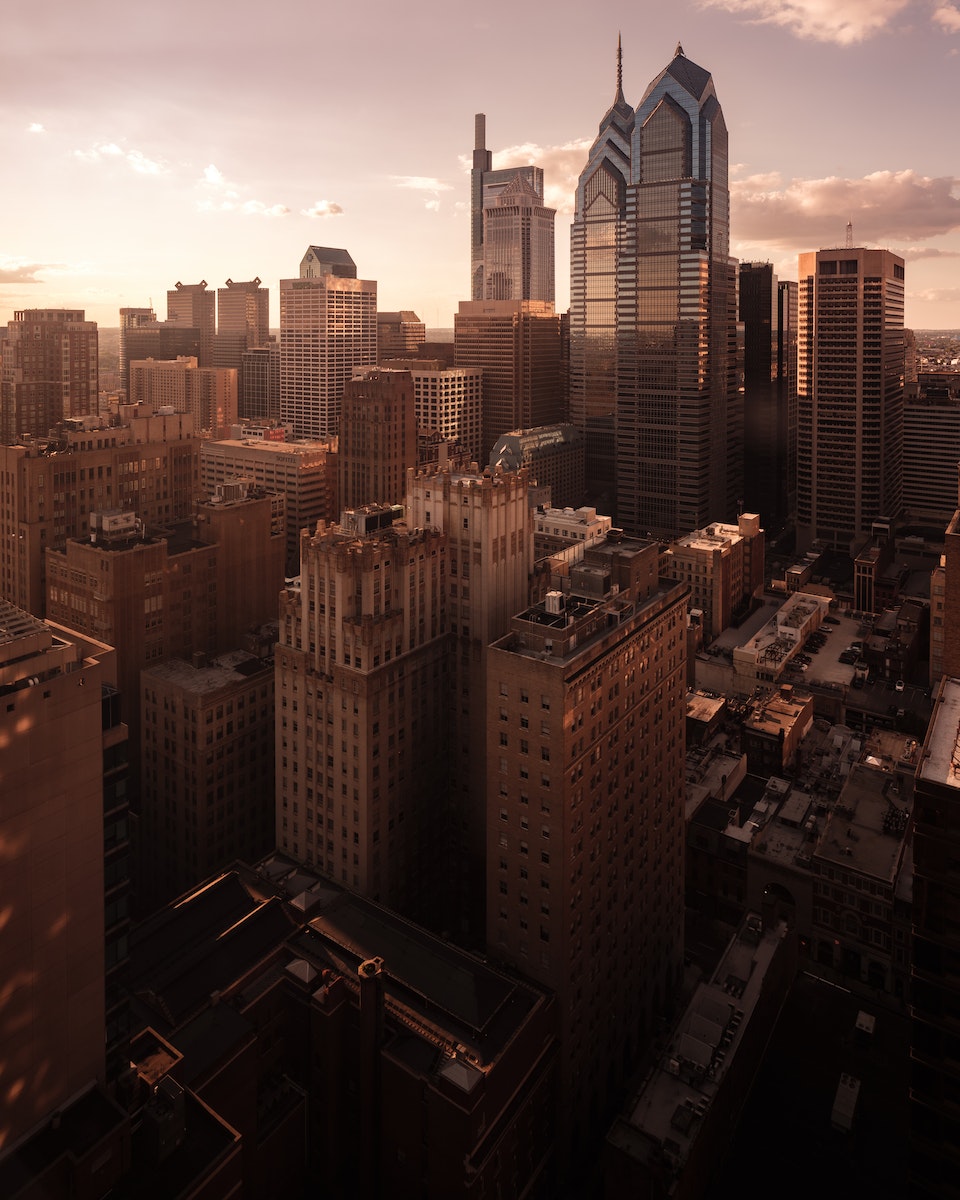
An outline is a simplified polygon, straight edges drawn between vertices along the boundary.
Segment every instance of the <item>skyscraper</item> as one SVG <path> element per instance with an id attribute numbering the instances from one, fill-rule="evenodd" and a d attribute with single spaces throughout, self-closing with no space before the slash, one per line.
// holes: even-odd
<path id="1" fill-rule="evenodd" d="M 343 396 L 339 442 L 339 472 L 341 508 L 351 509 L 369 505 L 400 505 L 404 498 L 407 470 L 417 465 L 417 427 L 415 409 L 414 385 L 409 371 L 374 368 L 360 373 L 346 383 Z"/>
<path id="2" fill-rule="evenodd" d="M 902 460 L 904 344 L 904 261 L 885 249 L 840 248 L 802 254 L 799 266 L 798 361 L 798 463 L 797 546 L 805 551 L 814 541 L 852 553 L 870 537 L 873 522 L 880 517 L 897 519 L 902 506 Z"/>
<path id="3" fill-rule="evenodd" d="M 125 390 L 127 385 L 129 357 L 127 346 L 128 331 L 138 329 L 145 325 L 154 325 L 158 321 L 153 307 L 122 307 L 119 311 L 120 324 L 119 329 L 119 370 L 122 386 Z"/>
<path id="4" fill-rule="evenodd" d="M 554 234 L 555 210 L 547 207 L 528 178 L 518 173 L 483 210 L 484 238 L 484 266 L 483 299 L 490 300 L 529 299 L 553 303 L 555 298 L 554 265 Z"/>
<path id="5" fill-rule="evenodd" d="M 779 531 L 796 509 L 796 437 L 797 283 L 778 280 L 770 263 L 740 263 L 739 314 L 744 330 L 744 503 L 747 510 L 759 513 L 768 531 Z"/>
<path id="6" fill-rule="evenodd" d="M 486 281 L 491 268 L 487 262 L 487 213 L 504 191 L 519 178 L 524 185 L 515 200 L 532 193 L 542 207 L 544 191 L 542 169 L 530 164 L 526 166 L 492 169 L 492 154 L 485 146 L 485 114 L 475 114 L 475 142 L 471 179 L 471 300 L 488 299 Z M 538 287 L 545 287 L 549 278 L 549 294 L 535 294 L 517 290 L 507 297 L 497 295 L 493 298 L 536 299 L 554 301 L 553 284 L 553 210 L 542 209 L 542 213 L 549 214 L 549 247 L 545 237 L 539 237 L 529 249 L 527 279 Z M 519 239 L 523 225 L 518 213 L 515 220 L 502 213 L 503 218 L 496 233 L 497 255 L 501 260 L 505 254 L 504 237 Z M 542 256 L 549 252 L 549 277 L 542 261 Z M 507 231 L 507 224 L 512 224 L 512 230 Z M 512 261 L 518 261 L 516 251 Z"/>
<path id="7" fill-rule="evenodd" d="M 169 324 L 185 328 L 196 328 L 199 332 L 199 366 L 204 367 L 213 366 L 213 351 L 216 328 L 215 292 L 207 292 L 207 280 L 202 280 L 196 284 L 184 284 L 179 281 L 167 293 L 167 320 Z"/>
<path id="8" fill-rule="evenodd" d="M 270 339 L 269 328 L 269 289 L 262 287 L 259 277 L 240 283 L 228 278 L 224 287 L 217 290 L 217 331 L 214 341 L 212 366 L 237 369 L 238 397 L 238 411 L 244 415 L 247 409 L 244 352 L 253 348 L 266 347 Z"/>
<path id="9" fill-rule="evenodd" d="M 15 312 L 14 320 L 8 323 L 0 371 L 0 444 L 15 444 L 24 437 L 45 437 L 54 426 L 67 419 L 96 414 L 98 403 L 98 331 L 96 322 L 86 320 L 83 310 L 29 309 Z"/>
<path id="10" fill-rule="evenodd" d="M 586 437 L 588 487 L 603 500 L 613 499 L 617 523 L 630 532 L 671 536 L 733 514 L 740 493 L 742 469 L 742 407 L 738 405 L 736 382 L 736 279 L 728 253 L 727 131 L 710 74 L 686 58 L 679 44 L 674 58 L 649 85 L 636 112 L 624 101 L 619 47 L 616 98 L 603 120 L 578 184 L 571 248 L 570 410 Z"/>
<path id="11" fill-rule="evenodd" d="M 337 433 L 344 385 L 358 367 L 375 365 L 377 359 L 376 282 L 358 279 L 352 257 L 344 250 L 310 245 L 301 263 L 299 278 L 280 281 L 280 419 L 293 425 L 295 435 L 323 439 Z"/>

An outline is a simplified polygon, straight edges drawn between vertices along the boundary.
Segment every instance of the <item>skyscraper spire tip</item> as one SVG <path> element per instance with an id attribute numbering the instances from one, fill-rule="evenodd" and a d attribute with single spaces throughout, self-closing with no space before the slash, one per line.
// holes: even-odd
<path id="1" fill-rule="evenodd" d="M 678 41 L 675 52 L 675 57 L 681 56 L 685 56 L 683 49 L 682 44 Z"/>
<path id="2" fill-rule="evenodd" d="M 623 100 L 622 83 L 622 37 L 618 30 L 617 63 L 617 85 L 615 102 Z"/>

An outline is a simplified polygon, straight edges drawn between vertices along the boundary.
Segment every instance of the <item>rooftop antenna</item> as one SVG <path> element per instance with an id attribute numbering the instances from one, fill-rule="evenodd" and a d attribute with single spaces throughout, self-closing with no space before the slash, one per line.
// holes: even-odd
<path id="1" fill-rule="evenodd" d="M 853 248 L 853 224 L 851 220 L 848 220 L 846 227 L 846 238 L 845 247 L 849 249 Z"/>

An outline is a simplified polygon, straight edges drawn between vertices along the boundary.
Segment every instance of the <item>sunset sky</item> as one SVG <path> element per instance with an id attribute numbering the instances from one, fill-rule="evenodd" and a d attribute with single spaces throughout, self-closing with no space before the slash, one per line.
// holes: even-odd
<path id="1" fill-rule="evenodd" d="M 669 5 L 559 2 L 430 0 L 353 4 L 232 1 L 130 5 L 111 0 L 55 1 L 42 7 L 20 4 L 6 10 L 0 40 L 0 160 L 4 166 L 0 234 L 0 323 L 24 307 L 81 307 L 103 326 L 117 326 L 119 306 L 153 304 L 163 318 L 167 288 L 205 278 L 212 287 L 257 276 L 271 289 L 272 324 L 277 325 L 278 281 L 294 275 L 308 243 L 347 248 L 363 277 L 378 280 L 380 309 L 413 308 L 429 326 L 451 326 L 457 302 L 468 295 L 468 184 L 474 113 L 484 112 L 495 166 L 532 161 L 544 167 L 548 202 L 557 208 L 557 308 L 568 304 L 569 230 L 575 181 L 615 89 L 615 43 L 622 32 L 625 97 L 634 106 L 681 42 L 687 56 L 711 72 L 730 132 L 733 253 L 744 260 L 772 260 L 781 278 L 795 278 L 798 252 L 844 242 L 846 221 L 853 220 L 855 244 L 888 246 L 907 258 L 907 323 L 916 328 L 960 328 L 960 180 L 956 177 L 960 57 L 960 5 L 934 0 L 677 0 Z"/>

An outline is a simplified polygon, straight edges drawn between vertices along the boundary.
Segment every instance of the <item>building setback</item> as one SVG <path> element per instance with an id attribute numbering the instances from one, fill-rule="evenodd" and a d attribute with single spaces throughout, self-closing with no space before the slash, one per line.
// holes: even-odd
<path id="1" fill-rule="evenodd" d="M 624 539 L 618 530 L 602 545 L 585 549 L 581 565 L 570 568 L 569 586 L 515 616 L 508 634 L 490 646 L 487 661 L 488 798 L 487 815 L 487 953 L 557 992 L 561 1055 L 559 1089 L 564 1141 L 576 1156 L 601 1132 L 605 1107 L 631 1074 L 672 994 L 683 964 L 685 667 L 686 586 L 658 580 L 658 544 Z"/>

